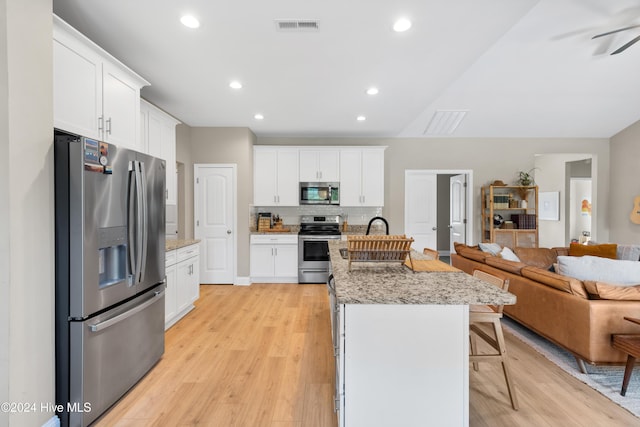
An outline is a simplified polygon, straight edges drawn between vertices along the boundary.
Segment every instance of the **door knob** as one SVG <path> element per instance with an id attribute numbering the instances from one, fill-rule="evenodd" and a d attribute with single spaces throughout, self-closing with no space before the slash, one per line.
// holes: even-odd
<path id="1" fill-rule="evenodd" d="M 233 232 L 231 230 L 227 230 L 226 234 L 227 233 L 229 235 Z"/>
<path id="2" fill-rule="evenodd" d="M 432 227 L 432 230 L 435 231 L 437 230 L 437 227 Z"/>

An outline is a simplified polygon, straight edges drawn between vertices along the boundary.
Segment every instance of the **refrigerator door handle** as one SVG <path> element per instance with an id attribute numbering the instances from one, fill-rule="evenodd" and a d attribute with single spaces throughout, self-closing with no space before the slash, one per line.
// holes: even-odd
<path id="1" fill-rule="evenodd" d="M 165 291 L 164 290 L 160 291 L 156 291 L 153 297 L 145 302 L 126 312 L 121 314 L 102 322 L 96 323 L 98 324 L 89 325 L 89 329 L 93 332 L 98 332 L 116 324 L 128 318 L 145 309 L 156 302 L 157 299 L 164 295 Z"/>
<path id="2" fill-rule="evenodd" d="M 137 186 L 136 173 L 136 163 L 134 160 L 131 165 L 131 169 L 129 173 L 129 192 L 128 215 L 128 241 L 129 263 L 130 271 L 135 283 L 137 272 L 135 241 L 136 237 L 135 233 L 136 231 L 135 223 L 136 199 Z M 132 285 L 133 283 L 128 284 Z"/>
<path id="3" fill-rule="evenodd" d="M 141 282 L 142 274 L 142 260 L 143 252 L 142 248 L 143 242 L 143 201 L 142 176 L 141 163 L 136 160 L 135 165 L 136 193 L 136 213 L 135 228 L 136 240 L 135 251 L 136 259 L 135 282 L 136 284 Z"/>
<path id="4" fill-rule="evenodd" d="M 147 187 L 146 183 L 147 181 L 145 166 L 144 162 L 139 162 L 140 168 L 140 200 L 141 214 L 140 216 L 141 220 L 138 224 L 140 231 L 141 240 L 140 241 L 140 251 L 141 255 L 140 262 L 140 276 L 139 280 L 140 282 L 144 281 L 144 277 L 146 269 L 146 264 L 148 244 L 148 218 Z"/>

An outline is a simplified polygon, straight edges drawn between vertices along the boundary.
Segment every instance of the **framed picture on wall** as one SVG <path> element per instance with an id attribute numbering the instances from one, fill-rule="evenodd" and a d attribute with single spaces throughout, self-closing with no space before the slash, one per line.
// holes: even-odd
<path id="1" fill-rule="evenodd" d="M 540 202 L 539 205 L 539 220 L 545 220 L 556 221 L 560 219 L 559 214 L 559 192 L 540 192 L 539 195 Z"/>

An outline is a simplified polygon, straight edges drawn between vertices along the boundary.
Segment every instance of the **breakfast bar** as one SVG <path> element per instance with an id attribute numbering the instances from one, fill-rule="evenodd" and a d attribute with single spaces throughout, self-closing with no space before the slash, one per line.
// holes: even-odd
<path id="1" fill-rule="evenodd" d="M 442 263 L 442 271 L 413 271 L 402 263 L 354 263 L 349 271 L 348 262 L 339 253 L 347 242 L 337 242 L 329 244 L 333 280 L 329 284 L 332 314 L 332 327 L 336 360 L 336 407 L 340 426 L 387 426 L 391 425 L 414 426 L 436 425 L 441 426 L 468 426 L 469 386 L 469 337 L 468 316 L 470 304 L 515 304 L 515 296 L 460 271 L 454 271 L 446 264 Z M 411 258 L 420 262 L 425 256 L 412 250 Z"/>

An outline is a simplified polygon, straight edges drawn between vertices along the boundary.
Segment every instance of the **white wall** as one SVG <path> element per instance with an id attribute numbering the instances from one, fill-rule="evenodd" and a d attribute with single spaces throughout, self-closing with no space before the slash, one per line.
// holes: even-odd
<path id="1" fill-rule="evenodd" d="M 591 232 L 592 224 L 592 216 L 590 212 L 583 212 L 583 200 L 587 200 L 590 204 L 592 201 L 592 182 L 591 178 L 570 178 L 570 205 L 568 211 L 570 228 L 569 233 L 569 238 L 581 240 L 583 231 Z"/>
<path id="2" fill-rule="evenodd" d="M 611 241 L 623 244 L 640 244 L 640 225 L 632 223 L 629 217 L 634 205 L 634 198 L 640 195 L 640 186 L 638 176 L 638 166 L 640 158 L 640 120 L 611 138 L 611 164 L 616 166 L 611 168 L 611 177 L 609 214 L 611 230 L 610 237 Z"/>
<path id="3" fill-rule="evenodd" d="M 0 359 L 0 400 L 12 402 L 54 402 L 54 233 L 52 73 L 52 0 L 1 0 L 0 40 L 6 36 L 6 51 L 0 49 L 0 86 L 7 96 L 0 96 L 2 102 L 8 101 L 0 107 L 0 132 L 2 165 L 0 192 L 0 258 L 4 263 L 0 283 L 0 302 L 3 315 L 0 320 L 0 358 L 5 357 L 8 348 L 8 360 Z M 32 427 L 42 425 L 53 416 L 53 412 L 41 411 L 34 412 L 7 415 L 0 413 L 0 425 Z"/>

